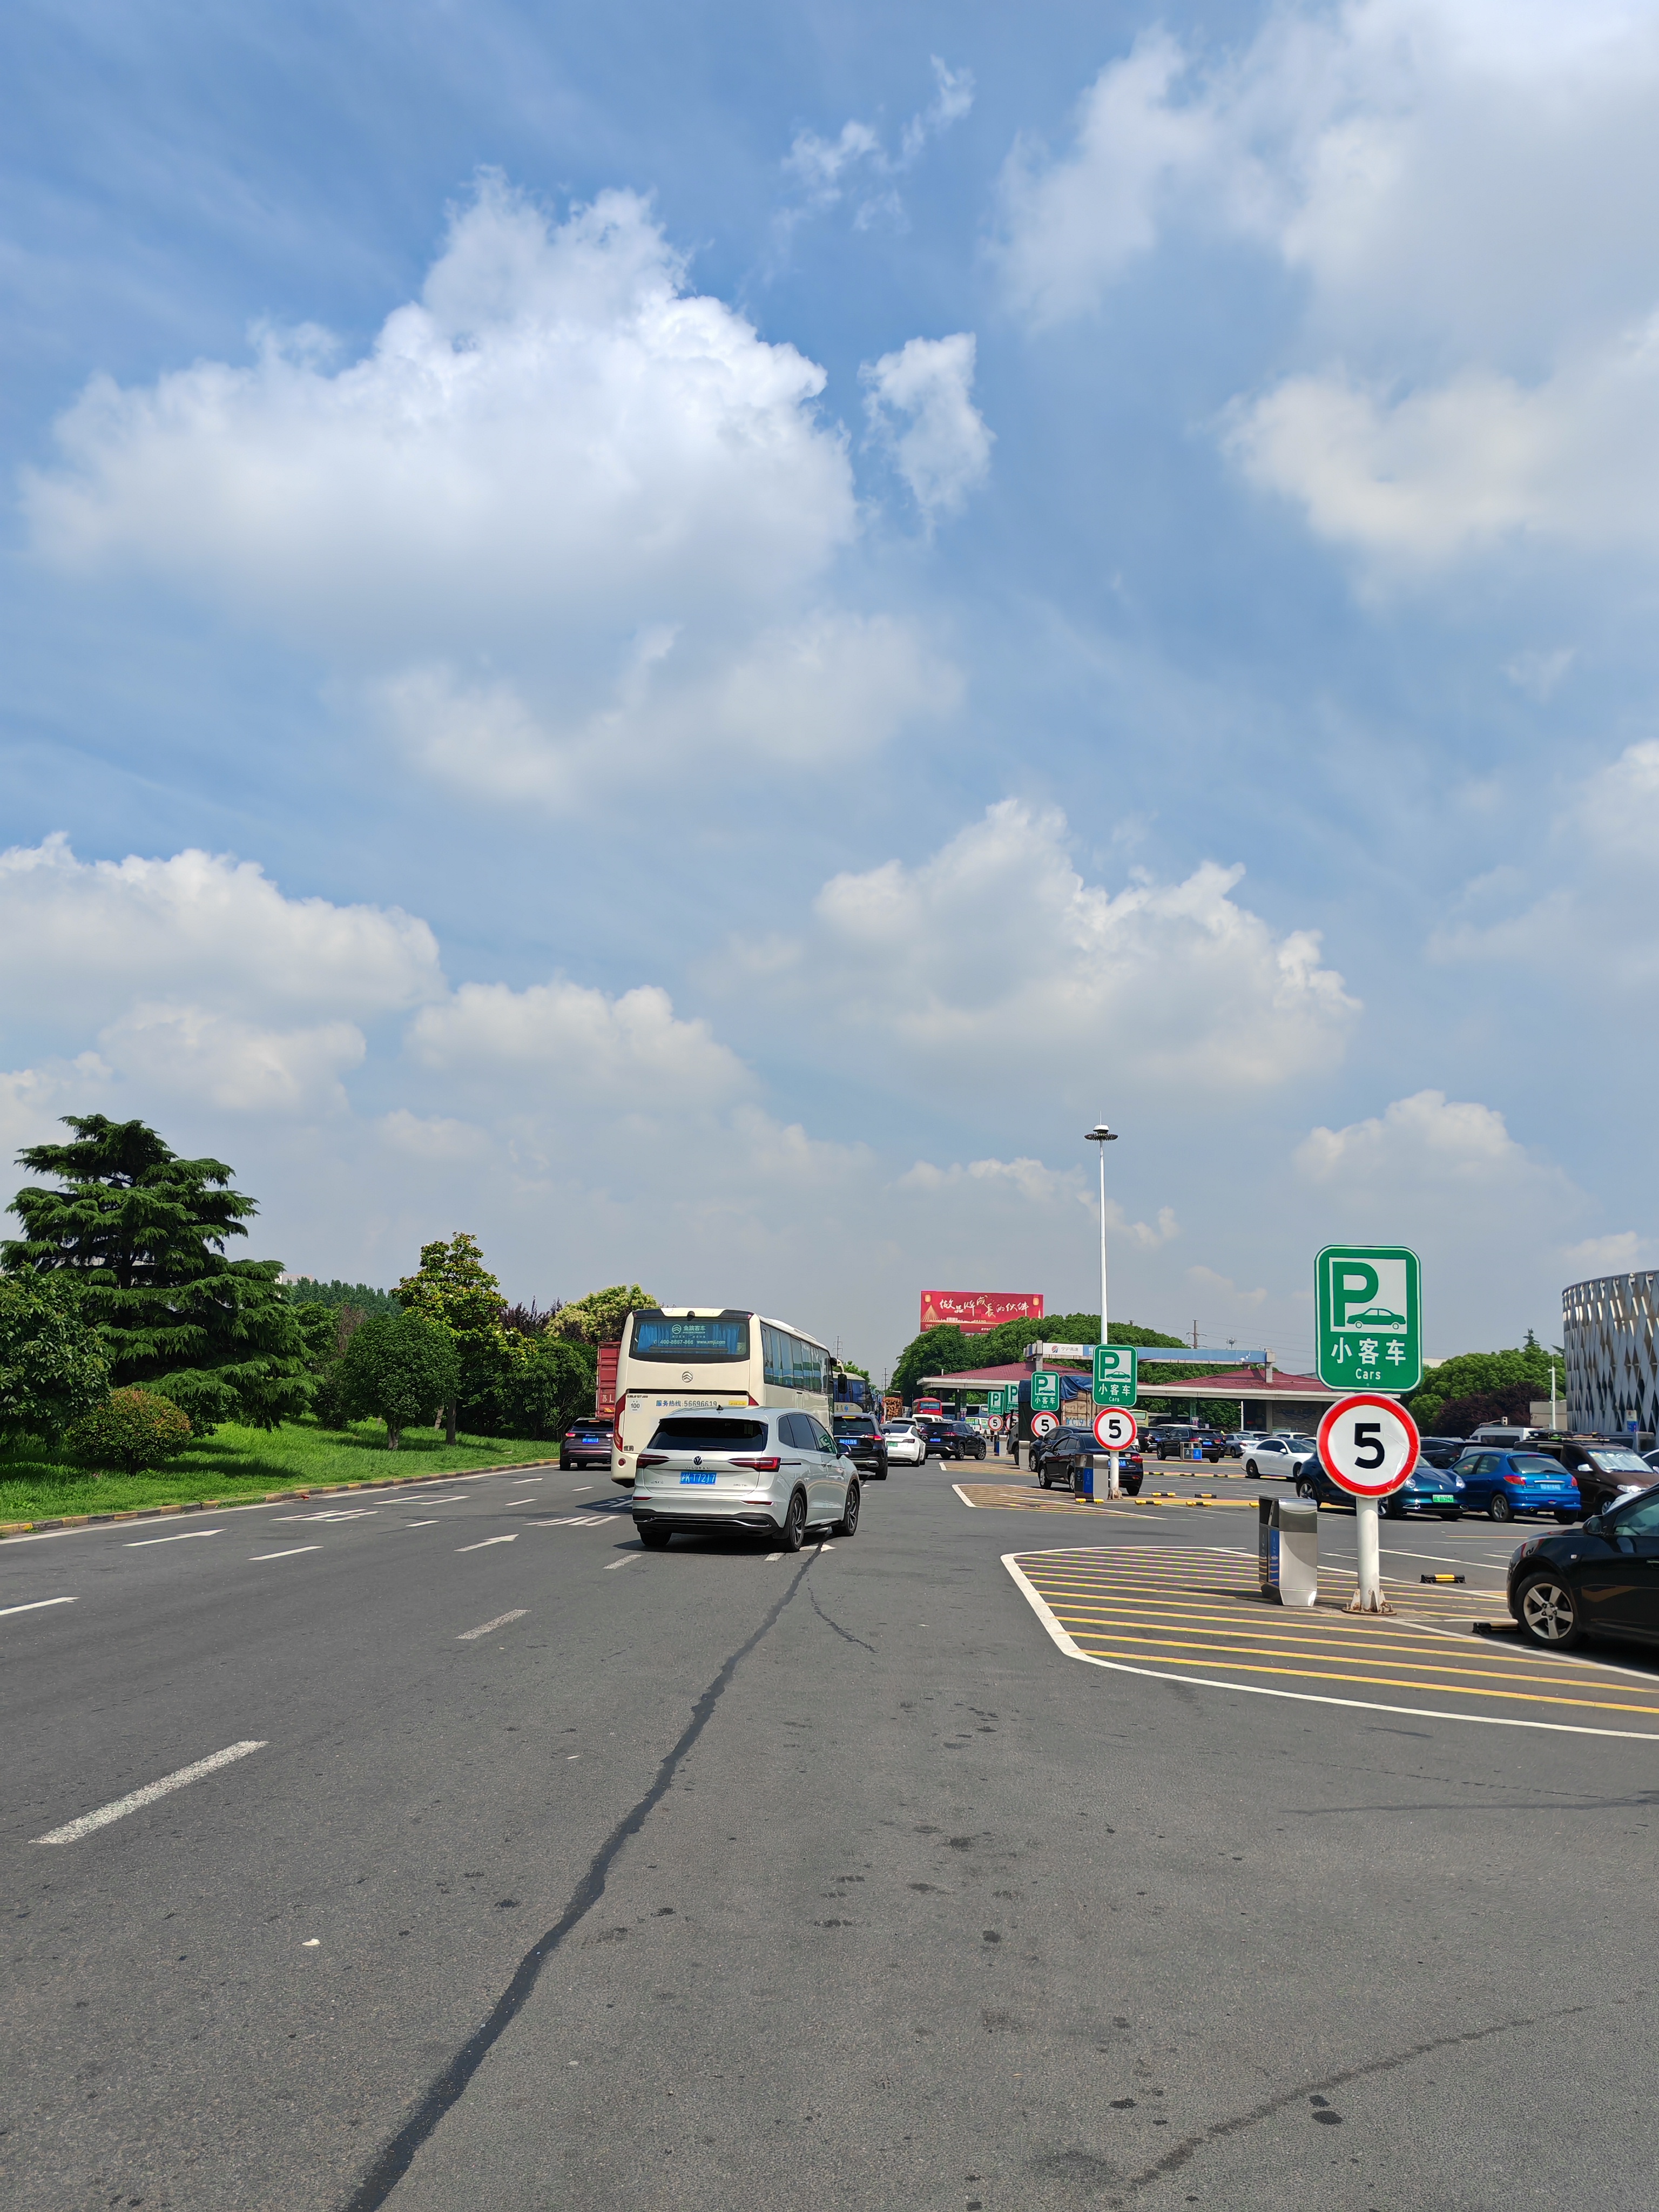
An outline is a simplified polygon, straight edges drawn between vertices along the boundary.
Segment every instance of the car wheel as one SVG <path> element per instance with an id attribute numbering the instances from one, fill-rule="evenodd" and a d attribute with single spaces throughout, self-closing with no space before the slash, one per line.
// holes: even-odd
<path id="1" fill-rule="evenodd" d="M 806 1520 L 806 1503 L 804 1492 L 798 1490 L 792 1497 L 781 1534 L 781 1547 L 787 1553 L 797 1553 L 801 1549 L 805 1536 Z"/>
<path id="2" fill-rule="evenodd" d="M 1261 1472 L 1258 1463 L 1252 1458 L 1246 1462 L 1245 1473 L 1248 1478 L 1261 1480 Z"/>
<path id="3" fill-rule="evenodd" d="M 1382 1501 L 1380 1510 L 1382 1516 L 1393 1519 L 1405 1519 L 1407 1513 L 1406 1506 L 1392 1498 Z"/>
<path id="4" fill-rule="evenodd" d="M 1528 1580 L 1518 1593 L 1518 1623 L 1523 1638 L 1536 1645 L 1553 1650 L 1569 1650 L 1583 1640 L 1583 1632 L 1575 1595 L 1553 1574 L 1544 1573 Z"/>
<path id="5" fill-rule="evenodd" d="M 666 1528 L 647 1525 L 636 1527 L 636 1532 L 642 1547 L 650 1550 L 660 1550 L 667 1547 L 671 1540 L 672 1531 Z"/>
<path id="6" fill-rule="evenodd" d="M 857 1480 L 849 1480 L 842 1519 L 835 1525 L 834 1533 L 838 1537 L 851 1538 L 857 1533 L 860 1508 L 860 1489 Z"/>
<path id="7" fill-rule="evenodd" d="M 561 1471 L 571 1471 L 571 1463 L 566 1456 L 561 1455 L 558 1464 Z"/>
<path id="8" fill-rule="evenodd" d="M 1302 1498 L 1316 1502 L 1318 1494 L 1316 1486 L 1311 1478 L 1297 1477 L 1295 1483 L 1296 1494 Z"/>
<path id="9" fill-rule="evenodd" d="M 1488 1500 L 1487 1515 L 1496 1523 L 1508 1523 L 1515 1518 L 1514 1509 L 1506 1495 L 1502 1491 L 1495 1491 Z"/>
<path id="10" fill-rule="evenodd" d="M 1050 1487 L 1049 1479 L 1046 1470 L 1040 1468 L 1037 1471 L 1037 1478 L 1039 1485 L 1046 1491 Z"/>

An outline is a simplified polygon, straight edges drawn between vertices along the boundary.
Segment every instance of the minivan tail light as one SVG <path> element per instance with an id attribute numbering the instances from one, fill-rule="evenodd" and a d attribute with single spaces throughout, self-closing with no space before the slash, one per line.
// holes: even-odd
<path id="1" fill-rule="evenodd" d="M 780 1456 L 757 1456 L 733 1457 L 729 1463 L 733 1467 L 769 1473 L 777 1471 L 781 1464 Z"/>
<path id="2" fill-rule="evenodd" d="M 666 1464 L 668 1455 L 662 1453 L 653 1453 L 641 1451 L 637 1456 L 636 1466 L 641 1468 L 657 1465 Z"/>

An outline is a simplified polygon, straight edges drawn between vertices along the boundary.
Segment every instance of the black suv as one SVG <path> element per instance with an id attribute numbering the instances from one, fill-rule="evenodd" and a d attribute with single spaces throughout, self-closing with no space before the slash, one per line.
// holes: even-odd
<path id="1" fill-rule="evenodd" d="M 1193 1444 L 1199 1443 L 1204 1461 L 1214 1464 L 1224 1457 L 1240 1457 L 1240 1447 L 1235 1438 L 1200 1425 L 1187 1423 L 1159 1423 L 1146 1432 L 1143 1449 L 1152 1456 L 1160 1458 L 1171 1455 L 1185 1460 L 1190 1459 Z"/>
<path id="2" fill-rule="evenodd" d="M 985 1459 L 988 1449 L 985 1438 L 966 1423 L 927 1417 L 918 1420 L 915 1425 L 926 1439 L 927 1455 L 948 1460 Z"/>
<path id="3" fill-rule="evenodd" d="M 862 1473 L 875 1479 L 886 1480 L 890 1470 L 886 1442 L 873 1419 L 867 1416 L 853 1416 L 834 1419 L 831 1427 L 841 1455 L 851 1458 Z"/>
<path id="4" fill-rule="evenodd" d="M 1092 1431 L 1064 1427 L 1033 1444 L 1032 1467 L 1041 1486 L 1047 1489 L 1056 1484 L 1075 1484 L 1076 1470 L 1081 1462 L 1094 1466 L 1097 1496 L 1103 1495 L 1108 1479 L 1108 1451 L 1097 1443 Z M 1139 1451 L 1127 1451 L 1119 1454 L 1120 1487 L 1125 1495 L 1139 1496 L 1144 1478 L 1144 1462 Z"/>
<path id="5" fill-rule="evenodd" d="M 561 1469 L 611 1468 L 614 1439 L 614 1416 L 596 1415 L 578 1418 L 561 1439 L 559 1463 Z"/>

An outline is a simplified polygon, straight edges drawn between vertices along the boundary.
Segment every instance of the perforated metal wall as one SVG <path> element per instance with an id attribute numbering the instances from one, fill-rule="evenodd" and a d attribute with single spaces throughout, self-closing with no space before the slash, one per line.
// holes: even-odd
<path id="1" fill-rule="evenodd" d="M 1632 1419 L 1641 1432 L 1655 1432 L 1659 1420 L 1659 1273 L 1650 1271 L 1589 1279 L 1563 1291 L 1564 1346 L 1569 1418 L 1576 1429 L 1610 1435 L 1626 1433 Z"/>

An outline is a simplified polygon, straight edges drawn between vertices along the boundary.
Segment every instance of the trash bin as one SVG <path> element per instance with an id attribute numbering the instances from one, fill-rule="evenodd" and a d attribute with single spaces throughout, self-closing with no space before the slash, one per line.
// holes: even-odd
<path id="1" fill-rule="evenodd" d="M 1266 1496 L 1259 1501 L 1259 1576 L 1261 1595 L 1266 1602 L 1304 1607 L 1313 1607 L 1317 1596 L 1318 1506 L 1316 1500 Z"/>
<path id="2" fill-rule="evenodd" d="M 1073 1486 L 1074 1499 L 1079 1502 L 1093 1503 L 1095 1498 L 1094 1484 L 1094 1468 L 1092 1456 L 1079 1455 L 1073 1462 Z"/>

